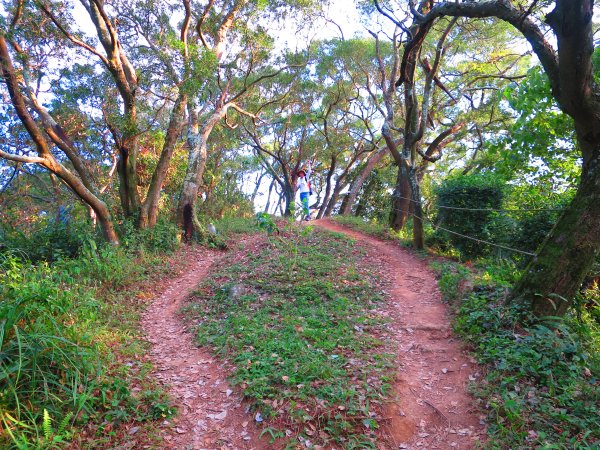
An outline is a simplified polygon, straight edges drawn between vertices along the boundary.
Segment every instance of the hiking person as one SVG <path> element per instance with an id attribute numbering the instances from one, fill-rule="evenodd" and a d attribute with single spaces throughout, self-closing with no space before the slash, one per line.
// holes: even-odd
<path id="1" fill-rule="evenodd" d="M 303 220 L 309 221 L 311 219 L 310 215 L 309 204 L 309 195 L 312 194 L 309 179 L 311 171 L 310 160 L 306 166 L 306 170 L 302 169 L 298 170 L 297 174 L 296 187 L 300 194 L 300 199 L 303 209 L 304 215 Z"/>

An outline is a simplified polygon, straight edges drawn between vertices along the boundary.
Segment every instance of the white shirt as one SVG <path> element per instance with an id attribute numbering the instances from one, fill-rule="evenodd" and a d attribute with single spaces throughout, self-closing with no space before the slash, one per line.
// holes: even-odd
<path id="1" fill-rule="evenodd" d="M 310 191 L 309 187 L 308 186 L 307 177 L 303 177 L 297 178 L 296 185 L 298 192 L 303 193 L 309 193 Z"/>
<path id="2" fill-rule="evenodd" d="M 310 174 L 310 166 L 306 171 L 306 175 L 303 177 L 298 177 L 296 181 L 296 185 L 298 193 L 309 193 L 310 189 L 308 185 L 308 181 Z"/>

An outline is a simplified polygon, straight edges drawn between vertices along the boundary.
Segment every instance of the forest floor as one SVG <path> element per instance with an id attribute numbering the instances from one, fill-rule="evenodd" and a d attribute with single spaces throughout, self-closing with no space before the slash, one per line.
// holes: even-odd
<path id="1" fill-rule="evenodd" d="M 424 260 L 394 243 L 380 240 L 349 229 L 329 220 L 314 221 L 314 225 L 348 235 L 366 247 L 373 270 L 379 272 L 386 283 L 387 300 L 380 314 L 389 317 L 392 340 L 390 351 L 395 355 L 396 378 L 392 395 L 381 414 L 381 449 L 471 449 L 485 439 L 485 425 L 474 399 L 467 391 L 467 384 L 480 376 L 476 363 L 465 354 L 460 342 L 453 338 L 448 309 L 441 299 L 434 276 Z M 227 366 L 206 349 L 198 347 L 179 314 L 186 298 L 208 274 L 213 263 L 220 258 L 220 252 L 197 248 L 186 248 L 178 256 L 184 269 L 181 275 L 156 287 L 160 294 L 151 302 L 142 319 L 142 327 L 152 347 L 148 355 L 154 366 L 153 376 L 164 385 L 178 410 L 177 416 L 162 423 L 159 434 L 163 442 L 160 449 L 265 449 L 278 447 L 269 445 L 266 438 L 259 439 L 260 431 L 239 392 L 227 383 Z"/>

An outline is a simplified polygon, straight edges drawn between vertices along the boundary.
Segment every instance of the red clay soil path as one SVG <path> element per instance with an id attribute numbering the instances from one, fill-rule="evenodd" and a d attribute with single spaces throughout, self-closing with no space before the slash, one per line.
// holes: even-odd
<path id="1" fill-rule="evenodd" d="M 378 450 L 399 449 L 473 449 L 478 439 L 485 439 L 485 427 L 481 425 L 474 400 L 466 391 L 467 383 L 478 376 L 477 367 L 463 352 L 459 342 L 452 339 L 447 308 L 442 302 L 434 277 L 423 260 L 394 244 L 369 237 L 328 220 L 319 220 L 316 225 L 346 234 L 365 244 L 371 261 L 389 282 L 389 301 L 380 313 L 392 319 L 390 326 L 391 336 L 396 345 L 398 371 L 395 386 L 395 398 L 386 405 L 381 422 L 383 434 Z M 188 293 L 198 286 L 215 260 L 219 258 L 219 252 L 198 248 L 185 248 L 178 256 L 186 268 L 183 273 L 158 290 L 162 293 L 154 299 L 142 317 L 142 326 L 152 346 L 148 356 L 155 368 L 152 375 L 164 385 L 178 408 L 178 414 L 174 419 L 164 421 L 159 431 L 162 441 L 156 448 L 172 450 L 230 449 L 243 450 L 272 448 L 263 440 L 257 439 L 258 431 L 240 396 L 226 383 L 227 368 L 203 348 L 197 348 L 178 314 Z"/>
<path id="2" fill-rule="evenodd" d="M 485 429 L 474 399 L 466 390 L 468 382 L 479 377 L 478 366 L 464 352 L 459 341 L 453 338 L 449 323 L 448 309 L 442 301 L 434 275 L 425 262 L 413 254 L 393 243 L 379 240 L 349 229 L 329 220 L 323 219 L 313 223 L 318 226 L 347 235 L 367 245 L 369 259 L 379 262 L 379 267 L 389 284 L 389 300 L 382 314 L 392 319 L 390 326 L 392 338 L 397 344 L 397 374 L 395 386 L 396 397 L 385 408 L 382 424 L 384 435 L 378 449 L 473 449 L 479 440 L 485 441 Z"/>
<path id="3" fill-rule="evenodd" d="M 143 315 L 141 322 L 147 339 L 152 345 L 148 356 L 154 366 L 152 375 L 164 386 L 178 409 L 177 417 L 164 421 L 159 431 L 162 441 L 157 448 L 173 450 L 228 449 L 245 450 L 265 448 L 257 439 L 257 430 L 238 393 L 231 388 L 226 381 L 227 370 L 209 351 L 194 344 L 192 335 L 186 329 L 178 313 L 187 295 L 199 285 L 213 263 L 219 256 L 218 252 L 200 248 L 185 248 L 178 256 L 186 261 L 184 273 L 172 280 L 152 302 Z"/>

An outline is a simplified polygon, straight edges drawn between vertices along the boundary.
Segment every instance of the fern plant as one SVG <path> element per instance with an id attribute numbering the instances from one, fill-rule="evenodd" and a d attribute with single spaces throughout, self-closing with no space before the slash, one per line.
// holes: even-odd
<path id="1" fill-rule="evenodd" d="M 53 420 L 50 414 L 45 407 L 43 411 L 42 428 L 43 435 L 45 442 L 45 447 L 51 448 L 55 448 L 55 444 L 64 443 L 67 438 L 69 438 L 67 429 L 74 415 L 72 411 L 69 411 L 60 422 L 56 430 L 53 429 L 52 422 Z"/>
<path id="2" fill-rule="evenodd" d="M 49 441 L 54 433 L 52 428 L 50 415 L 47 409 L 45 408 L 44 407 L 43 414 L 43 420 L 42 427 L 44 435 L 44 438 Z"/>

